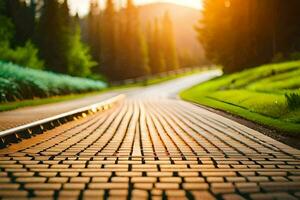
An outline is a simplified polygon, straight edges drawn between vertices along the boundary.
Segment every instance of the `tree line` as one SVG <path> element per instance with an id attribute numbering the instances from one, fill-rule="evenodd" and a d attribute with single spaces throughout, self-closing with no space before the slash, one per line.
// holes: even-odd
<path id="1" fill-rule="evenodd" d="M 113 0 L 107 0 L 106 5 L 104 9 L 100 9 L 98 1 L 91 1 L 90 10 L 88 15 L 85 19 L 81 19 L 77 16 L 71 16 L 67 0 L 32 0 L 28 1 L 20 0 L 0 0 L 0 59 L 10 61 L 25 66 L 78 76 L 99 78 L 104 74 L 109 80 L 119 80 L 138 77 L 177 69 L 179 66 L 172 21 L 168 13 L 161 19 L 156 19 L 148 23 L 147 30 L 142 30 L 139 18 L 139 12 L 132 0 L 128 0 L 125 8 L 117 9 Z M 83 21 L 86 21 L 86 29 L 82 29 Z M 87 33 L 87 37 L 83 37 L 83 30 Z"/>
<path id="2" fill-rule="evenodd" d="M 300 0 L 213 0 L 204 0 L 203 18 L 201 19 L 197 29 L 200 41 L 205 47 L 207 57 L 213 62 L 224 66 L 226 72 L 232 72 L 266 63 L 295 59 L 300 59 L 300 11 L 299 13 L 300 4 Z"/>
<path id="3" fill-rule="evenodd" d="M 89 53 L 89 48 L 81 40 L 81 33 L 78 16 L 71 16 L 67 1 L 65 0 L 61 2 L 54 0 L 31 0 L 28 2 L 21 0 L 1 0 L 0 9 L 1 9 L 0 16 L 5 20 L 0 23 L 0 29 L 8 31 L 6 32 L 0 31 L 5 36 L 0 41 L 2 44 L 0 59 L 6 61 L 10 61 L 24 66 L 41 69 L 44 69 L 55 72 L 79 76 L 87 76 L 91 73 L 91 68 L 96 65 Z"/>
<path id="4" fill-rule="evenodd" d="M 105 10 L 101 10 L 97 1 L 92 1 L 90 7 L 90 12 L 86 19 L 88 28 L 87 33 L 87 42 L 91 48 L 93 58 L 98 62 L 98 66 L 93 70 L 96 72 L 102 72 L 112 80 L 118 80 L 143 76 L 177 69 L 179 65 L 173 29 L 173 25 L 169 14 L 166 12 L 162 20 L 155 19 L 149 22 L 146 31 L 142 30 L 139 15 L 138 7 L 135 6 L 132 0 L 128 0 L 125 8 L 117 10 L 113 0 L 107 0 Z"/>
<path id="5" fill-rule="evenodd" d="M 38 50 L 33 43 L 33 39 L 35 23 L 35 12 L 36 4 L 32 1 L 27 5 L 24 1 L 12 0 L 1 0 L 0 3 L 0 60 L 13 62 L 22 65 L 40 69 L 44 67 L 44 63 L 38 56 Z"/>

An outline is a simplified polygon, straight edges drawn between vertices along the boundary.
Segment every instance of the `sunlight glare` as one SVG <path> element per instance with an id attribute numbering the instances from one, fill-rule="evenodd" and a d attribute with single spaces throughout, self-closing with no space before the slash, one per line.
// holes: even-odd
<path id="1" fill-rule="evenodd" d="M 134 1 L 137 5 L 141 5 L 151 3 L 156 3 L 160 2 L 165 3 L 172 3 L 190 7 L 197 9 L 201 9 L 202 7 L 201 0 L 134 0 Z M 92 0 L 68 0 L 69 5 L 70 5 L 71 12 L 74 16 L 77 12 L 80 16 L 83 16 L 87 14 L 89 10 L 89 2 Z M 107 0 L 98 0 L 100 4 L 101 7 L 103 8 L 106 1 Z M 123 4 L 127 1 L 125 0 L 115 0 L 115 3 L 118 4 L 122 3 Z"/>

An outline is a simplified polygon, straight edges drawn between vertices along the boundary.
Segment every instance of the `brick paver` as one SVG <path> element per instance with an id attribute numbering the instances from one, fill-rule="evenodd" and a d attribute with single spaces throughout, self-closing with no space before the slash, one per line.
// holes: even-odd
<path id="1" fill-rule="evenodd" d="M 171 93 L 175 92 L 173 84 L 152 87 L 146 90 L 140 90 L 120 104 L 108 110 L 73 121 L 34 137 L 0 150 L 0 199 L 7 199 L 119 199 L 195 199 L 206 200 L 223 199 L 227 200 L 242 199 L 300 199 L 300 151 L 276 141 L 258 132 L 206 110 L 182 101 L 166 98 Z"/>
<path id="2" fill-rule="evenodd" d="M 299 199 L 300 185 L 300 151 L 287 146 L 264 135 L 230 120 L 190 104 L 177 100 L 164 99 L 154 100 L 139 98 L 130 98 L 122 104 L 115 107 L 110 110 L 68 123 L 48 132 L 1 150 L 0 165 L 0 196 L 4 199 L 12 199 L 37 197 L 41 198 L 84 199 L 129 199 L 246 199 Z"/>

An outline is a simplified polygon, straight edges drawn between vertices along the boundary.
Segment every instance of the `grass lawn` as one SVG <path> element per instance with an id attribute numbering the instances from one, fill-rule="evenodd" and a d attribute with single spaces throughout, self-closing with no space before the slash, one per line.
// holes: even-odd
<path id="1" fill-rule="evenodd" d="M 266 65 L 251 69 L 238 73 L 223 76 L 199 85 L 184 91 L 180 95 L 183 99 L 210 107 L 223 110 L 263 125 L 276 129 L 289 135 L 300 136 L 300 61 L 268 65 Z M 293 94 L 291 99 L 289 99 L 285 96 Z"/>

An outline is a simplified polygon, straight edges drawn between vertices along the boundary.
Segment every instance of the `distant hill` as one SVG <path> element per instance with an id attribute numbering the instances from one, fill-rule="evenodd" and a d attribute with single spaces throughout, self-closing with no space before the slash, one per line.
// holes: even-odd
<path id="1" fill-rule="evenodd" d="M 152 4 L 148 4 L 139 6 L 140 17 L 142 25 L 145 27 L 149 21 L 153 21 L 156 17 L 159 18 L 163 17 L 165 12 L 169 12 L 170 15 L 173 21 L 176 40 L 177 45 L 179 52 L 189 51 L 192 55 L 196 55 L 201 59 L 204 55 L 202 46 L 199 43 L 197 39 L 197 34 L 195 30 L 195 26 L 196 26 L 201 16 L 201 14 L 199 10 L 188 7 L 182 6 L 176 4 L 168 3 L 154 3 Z"/>

